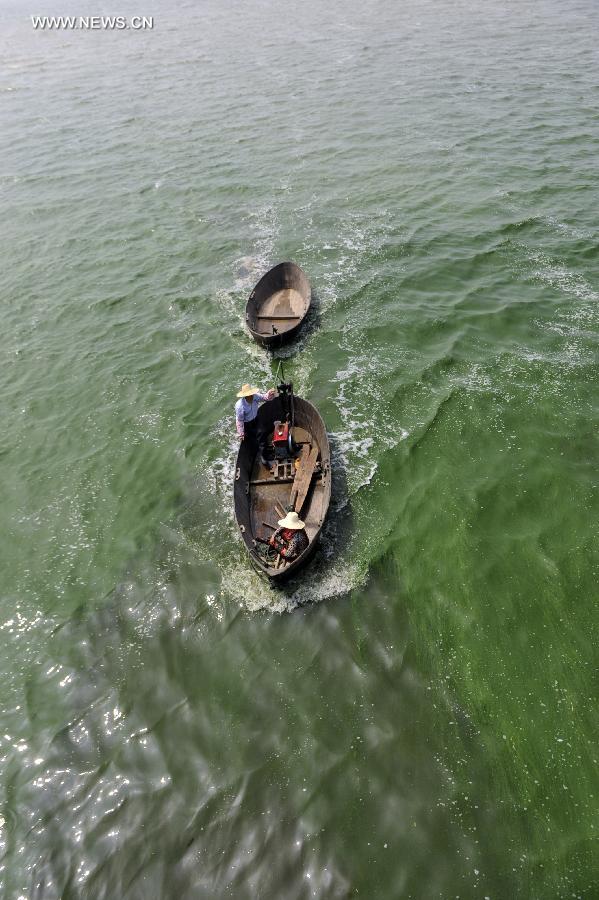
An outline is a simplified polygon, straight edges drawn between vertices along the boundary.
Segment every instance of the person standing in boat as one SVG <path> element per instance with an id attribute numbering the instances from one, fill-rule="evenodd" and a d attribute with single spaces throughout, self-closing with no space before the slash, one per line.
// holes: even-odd
<path id="1" fill-rule="evenodd" d="M 287 513 L 284 519 L 278 521 L 279 528 L 274 533 L 269 540 L 269 544 L 277 550 L 281 557 L 287 561 L 291 561 L 297 558 L 309 545 L 309 540 L 305 530 L 305 523 L 299 519 L 297 512 L 291 511 Z"/>
<path id="2" fill-rule="evenodd" d="M 246 383 L 237 394 L 238 399 L 235 405 L 236 426 L 238 437 L 243 441 L 246 437 L 255 436 L 258 441 L 258 435 L 256 431 L 256 419 L 260 403 L 273 398 L 276 394 L 275 390 L 271 389 L 264 393 L 260 392 L 258 388 L 253 387 Z"/>

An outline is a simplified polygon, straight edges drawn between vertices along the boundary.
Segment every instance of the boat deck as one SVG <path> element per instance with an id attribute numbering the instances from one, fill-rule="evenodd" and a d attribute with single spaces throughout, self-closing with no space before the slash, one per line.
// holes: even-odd
<path id="1" fill-rule="evenodd" d="M 306 533 L 311 542 L 321 527 L 322 504 L 318 502 L 305 503 L 311 487 L 314 495 L 319 491 L 319 476 L 308 478 L 308 484 L 304 486 L 300 475 L 303 465 L 307 466 L 309 451 L 314 448 L 313 458 L 315 462 L 319 449 L 316 443 L 305 429 L 294 427 L 294 440 L 302 446 L 302 457 L 298 468 L 295 464 L 295 460 L 291 458 L 274 462 L 271 469 L 262 463 L 258 454 L 252 468 L 250 483 L 250 519 L 252 536 L 267 540 L 278 526 L 278 520 L 284 516 L 292 500 L 295 488 L 300 507 L 297 511 L 306 523 Z M 301 508 L 305 507 L 303 516 Z M 297 493 L 301 488 L 302 494 Z"/>
<path id="2" fill-rule="evenodd" d="M 235 514 L 242 537 L 254 566 L 274 582 L 282 581 L 299 571 L 314 554 L 329 507 L 331 492 L 331 469 L 330 448 L 325 425 L 316 408 L 307 401 L 295 395 L 293 403 L 294 424 L 291 432 L 298 449 L 295 455 L 271 461 L 270 466 L 261 462 L 255 440 L 241 443 L 238 452 L 234 488 Z M 297 558 L 287 563 L 268 550 L 265 544 L 289 509 L 294 509 L 305 523 L 309 545 Z M 280 390 L 278 396 L 262 404 L 258 412 L 257 427 L 259 433 L 272 434 L 275 421 L 283 421 L 289 412 L 285 391 Z"/>

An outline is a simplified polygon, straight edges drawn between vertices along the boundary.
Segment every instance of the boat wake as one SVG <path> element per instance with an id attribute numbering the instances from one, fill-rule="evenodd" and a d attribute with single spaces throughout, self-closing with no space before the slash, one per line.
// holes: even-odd
<path id="1" fill-rule="evenodd" d="M 301 606 L 315 604 L 348 594 L 353 589 L 359 586 L 363 579 L 357 567 L 345 564 L 341 559 L 335 566 L 325 567 L 316 560 L 305 570 L 301 579 L 295 584 L 290 581 L 283 587 L 270 586 L 247 562 L 229 566 L 223 568 L 223 597 L 237 602 L 250 612 L 266 611 L 279 613 L 290 612 Z"/>
<path id="2" fill-rule="evenodd" d="M 298 578 L 275 588 L 252 569 L 233 514 L 233 477 L 238 444 L 233 437 L 219 457 L 208 462 L 198 478 L 211 486 L 211 494 L 218 499 L 220 532 L 216 543 L 211 526 L 199 540 L 207 557 L 219 562 L 222 598 L 234 600 L 249 611 L 264 610 L 282 612 L 343 595 L 362 584 L 367 576 L 369 557 L 367 548 L 356 537 L 353 501 L 375 480 L 380 457 L 406 439 L 410 431 L 399 422 L 398 410 L 388 408 L 389 383 L 398 369 L 398 355 L 364 340 L 363 319 L 350 308 L 339 346 L 345 361 L 331 377 L 331 397 L 338 414 L 330 424 L 333 483 L 329 515 L 323 529 L 317 554 Z M 363 260 L 377 254 L 386 236 L 385 219 L 351 215 L 342 224 L 335 246 L 317 249 L 299 248 L 299 255 L 311 257 L 318 292 L 317 311 L 325 320 L 331 308 L 346 301 L 344 294 L 364 288 L 358 274 Z M 251 252 L 234 260 L 234 284 L 220 298 L 240 327 L 232 336 L 249 359 L 246 376 L 265 386 L 273 381 L 273 356 L 247 338 L 244 313 L 248 293 L 274 261 L 279 227 L 276 208 L 269 206 L 258 212 L 252 226 L 255 236 Z M 310 347 L 321 331 L 306 325 L 296 342 L 276 350 L 274 359 L 283 361 L 286 379 L 291 379 L 298 394 L 310 397 L 318 366 Z M 222 434 L 233 427 L 228 413 L 215 425 L 213 437 L 222 445 Z"/>
<path id="3" fill-rule="evenodd" d="M 335 399 L 343 424 L 334 434 L 344 466 L 348 474 L 348 491 L 351 496 L 370 484 L 377 470 L 379 457 L 382 453 L 393 448 L 408 437 L 409 431 L 398 422 L 397 411 L 389 409 L 386 404 L 383 387 L 396 365 L 395 360 L 375 352 L 355 354 L 346 367 L 336 373 L 337 392 Z"/>

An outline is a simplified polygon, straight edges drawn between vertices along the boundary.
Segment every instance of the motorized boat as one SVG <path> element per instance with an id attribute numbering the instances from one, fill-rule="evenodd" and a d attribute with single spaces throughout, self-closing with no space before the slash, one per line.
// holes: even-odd
<path id="1" fill-rule="evenodd" d="M 329 441 L 324 423 L 316 408 L 308 401 L 294 395 L 291 382 L 278 385 L 278 394 L 260 407 L 256 421 L 256 434 L 241 443 L 236 462 L 234 489 L 235 516 L 252 563 L 259 571 L 273 581 L 282 581 L 301 569 L 314 554 L 328 509 L 331 495 L 331 465 Z M 278 527 L 277 523 L 293 509 L 304 522 L 309 544 L 296 559 L 287 561 L 268 544 L 268 539 Z M 256 435 L 263 435 L 262 443 Z"/>

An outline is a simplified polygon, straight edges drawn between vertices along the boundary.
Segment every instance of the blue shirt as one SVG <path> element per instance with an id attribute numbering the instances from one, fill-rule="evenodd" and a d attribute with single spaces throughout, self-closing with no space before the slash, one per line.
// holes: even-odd
<path id="1" fill-rule="evenodd" d="M 243 427 L 245 423 L 253 421 L 257 415 L 260 403 L 267 399 L 265 394 L 257 393 L 253 396 L 251 404 L 246 398 L 241 398 L 236 401 L 235 408 L 237 430 L 239 434 L 243 434 Z"/>

